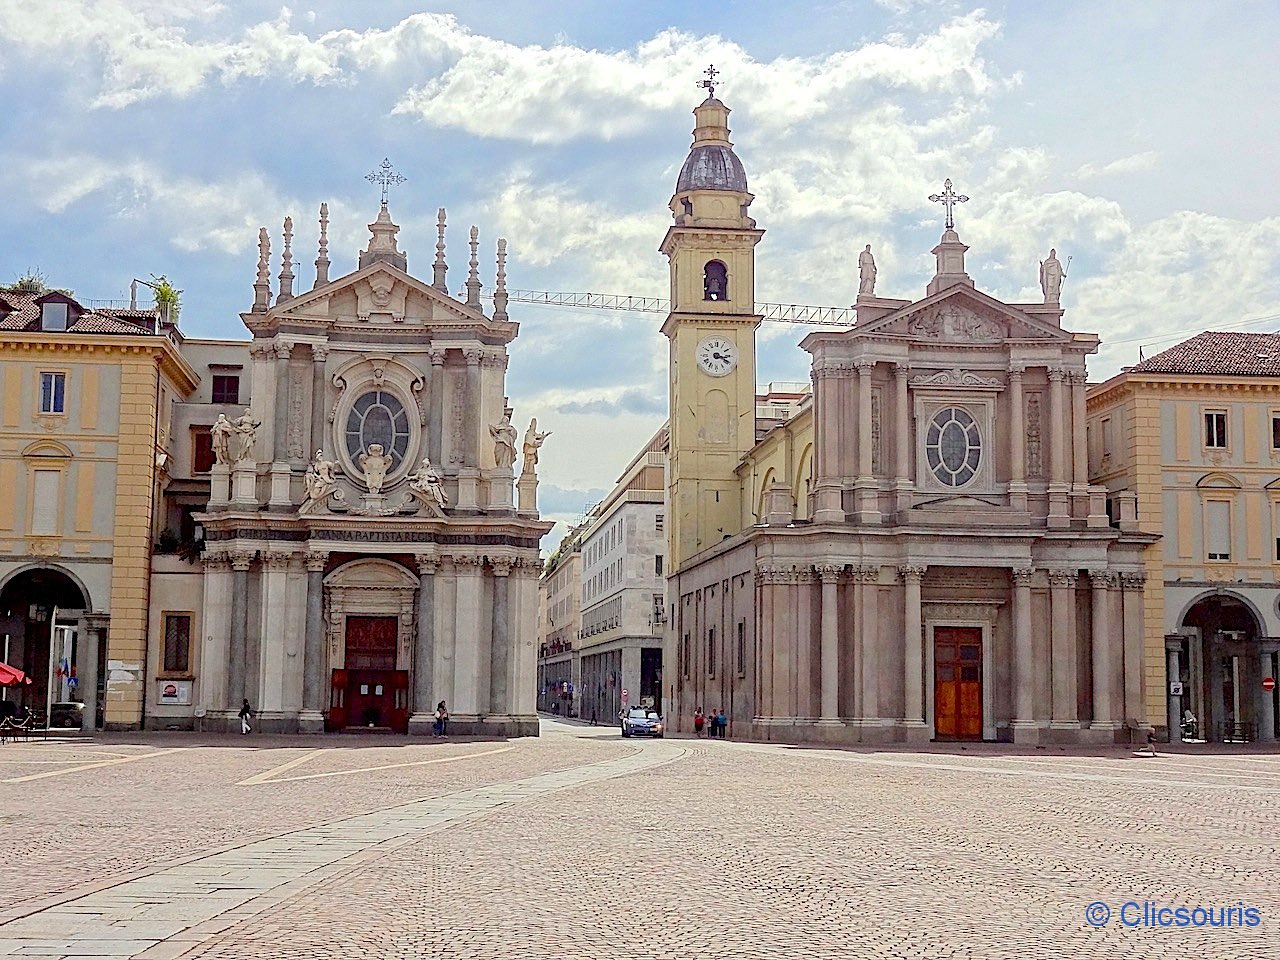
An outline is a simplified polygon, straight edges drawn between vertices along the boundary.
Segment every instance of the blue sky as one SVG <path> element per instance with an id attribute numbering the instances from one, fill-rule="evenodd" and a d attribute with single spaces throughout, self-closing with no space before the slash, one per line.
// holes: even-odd
<path id="1" fill-rule="evenodd" d="M 465 229 L 480 226 L 485 283 L 490 283 L 494 240 L 508 237 L 512 287 L 664 295 L 666 268 L 657 250 L 676 173 L 688 146 L 700 69 L 714 60 L 766 236 L 758 248 L 759 300 L 847 305 L 856 293 L 856 253 L 868 241 L 876 251 L 882 295 L 922 296 L 941 219 L 926 197 L 949 175 L 972 199 L 956 216 L 977 285 L 1003 299 L 1034 298 L 1037 263 L 1052 245 L 1073 261 L 1063 294 L 1067 325 L 1104 337 L 1091 374 L 1101 378 L 1179 334 L 1280 314 L 1280 193 L 1274 185 L 1280 76 L 1272 53 L 1280 9 L 1270 4 L 1162 2 L 968 3 L 903 0 L 728 2 L 320 2 L 296 4 L 183 0 L 0 0 L 0 192 L 0 280 L 37 268 L 85 298 L 123 297 L 131 277 L 165 273 L 184 291 L 183 325 L 190 336 L 243 336 L 237 314 L 251 303 L 257 228 L 294 216 L 300 283 L 308 286 L 318 203 L 330 202 L 333 275 L 350 270 L 378 201 L 363 177 L 386 155 L 409 180 L 391 198 L 411 270 L 430 276 L 436 207 L 449 208 L 451 287 L 465 280 Z M 601 494 L 664 417 L 666 351 L 657 316 L 513 306 L 523 332 L 514 345 L 508 388 L 519 417 L 535 416 L 556 433 L 542 453 L 543 511 L 568 519 Z M 806 379 L 801 327 L 777 324 L 761 328 L 760 379 Z"/>

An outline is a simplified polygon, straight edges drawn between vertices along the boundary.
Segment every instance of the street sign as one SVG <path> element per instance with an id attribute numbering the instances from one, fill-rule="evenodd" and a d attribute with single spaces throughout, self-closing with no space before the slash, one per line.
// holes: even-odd
<path id="1" fill-rule="evenodd" d="M 629 701 L 629 691 L 624 687 L 621 692 L 621 699 L 624 703 Z"/>
<path id="2" fill-rule="evenodd" d="M 1181 696 L 1183 693 L 1183 685 L 1181 681 L 1170 681 L 1170 695 L 1175 696 Z"/>
<path id="3" fill-rule="evenodd" d="M 1276 681 L 1274 677 L 1268 676 L 1263 678 L 1262 682 L 1262 686 L 1265 691 L 1269 692 L 1274 690 L 1276 686 Z"/>

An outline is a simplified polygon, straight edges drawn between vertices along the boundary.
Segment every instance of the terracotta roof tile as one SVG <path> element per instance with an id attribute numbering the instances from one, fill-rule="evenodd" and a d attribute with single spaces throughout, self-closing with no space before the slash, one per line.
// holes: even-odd
<path id="1" fill-rule="evenodd" d="M 1224 332 L 1208 331 L 1150 357 L 1131 368 L 1131 372 L 1193 375 L 1248 376 L 1280 376 L 1280 333 Z"/>
<path id="2" fill-rule="evenodd" d="M 155 311 L 104 308 L 86 310 L 73 321 L 66 332 L 70 334 L 97 334 L 128 335 L 151 334 L 154 328 Z M 7 311 L 0 307 L 0 331 L 39 332 L 39 307 L 35 302 L 41 294 L 7 291 L 0 294 L 0 299 L 11 309 Z"/>

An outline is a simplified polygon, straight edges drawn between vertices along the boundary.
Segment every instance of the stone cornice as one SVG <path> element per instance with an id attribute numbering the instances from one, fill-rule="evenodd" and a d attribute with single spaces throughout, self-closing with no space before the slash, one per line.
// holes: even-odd
<path id="1" fill-rule="evenodd" d="M 3 341 L 0 341 L 0 356 L 7 349 L 26 352 L 39 352 L 46 351 L 72 353 L 147 354 L 153 355 L 164 373 L 187 395 L 194 390 L 199 381 L 198 375 L 170 338 L 162 335 L 101 335 L 96 339 L 88 339 L 86 334 L 54 334 L 42 332 L 4 331 Z"/>

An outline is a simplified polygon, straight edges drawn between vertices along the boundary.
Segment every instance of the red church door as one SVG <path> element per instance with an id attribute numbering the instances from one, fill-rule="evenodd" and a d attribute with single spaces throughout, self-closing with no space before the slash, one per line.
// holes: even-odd
<path id="1" fill-rule="evenodd" d="M 403 698 L 402 689 L 408 685 L 395 668 L 398 622 L 396 617 L 348 616 L 346 627 L 346 723 L 347 727 L 400 729 L 407 718 L 398 701 Z"/>
<path id="2" fill-rule="evenodd" d="M 982 740 L 982 630 L 974 627 L 935 627 L 934 632 L 934 724 L 935 738 L 949 740 Z"/>

